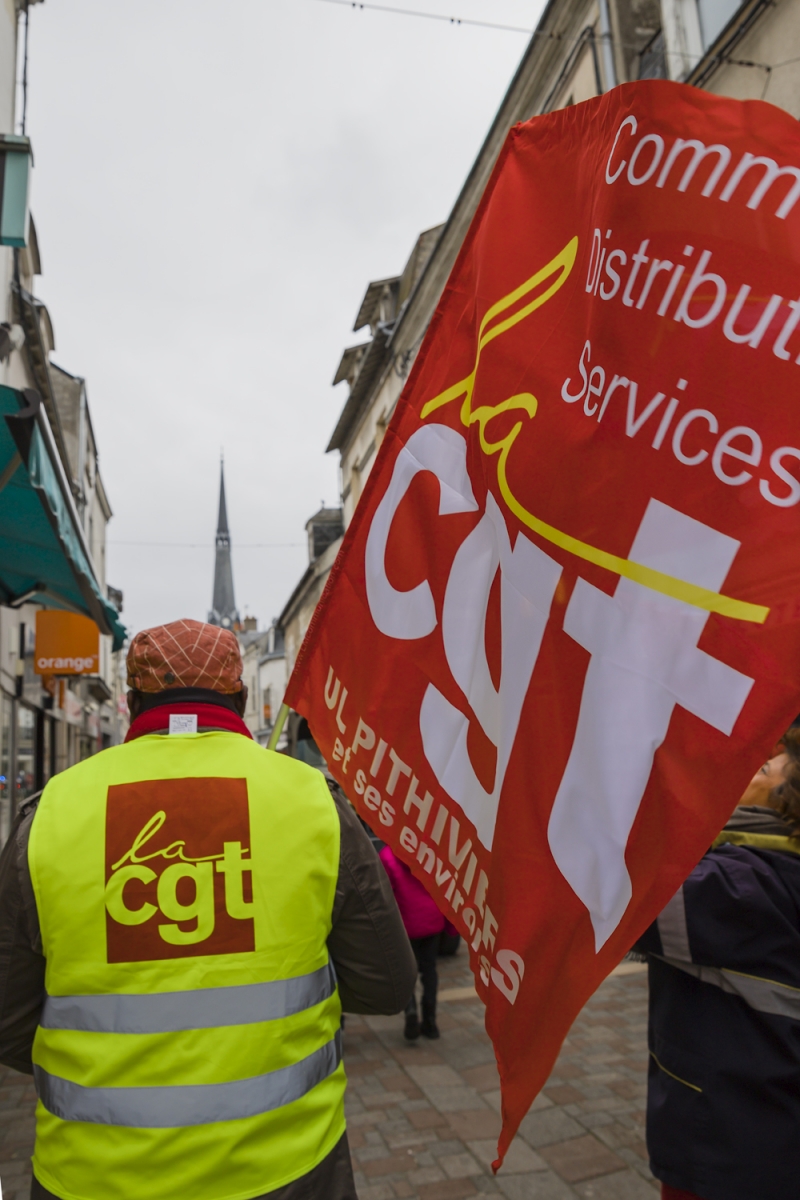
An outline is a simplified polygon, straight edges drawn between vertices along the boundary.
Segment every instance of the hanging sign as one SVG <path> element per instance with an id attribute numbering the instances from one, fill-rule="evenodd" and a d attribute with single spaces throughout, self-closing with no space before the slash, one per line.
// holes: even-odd
<path id="1" fill-rule="evenodd" d="M 359 811 L 412 869 L 468 942 L 500 1069 L 503 1095 L 501 1158 L 583 1004 L 670 898 L 718 833 L 758 765 L 800 709 L 800 148 L 800 126 L 770 104 L 722 99 L 682 85 L 647 80 L 512 129 L 440 302 L 294 669 L 286 701 L 306 717 L 329 766 Z"/>
<path id="2" fill-rule="evenodd" d="M 92 619 L 80 614 L 59 610 L 39 610 L 36 614 L 34 664 L 35 672 L 42 675 L 68 675 L 97 674 L 99 670 L 99 628 Z"/>

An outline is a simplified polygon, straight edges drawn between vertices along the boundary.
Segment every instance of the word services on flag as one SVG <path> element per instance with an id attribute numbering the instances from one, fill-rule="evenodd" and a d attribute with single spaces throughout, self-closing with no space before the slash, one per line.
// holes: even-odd
<path id="1" fill-rule="evenodd" d="M 503 1101 L 498 1164 L 583 1004 L 675 893 L 726 821 L 754 771 L 800 709 L 800 467 L 795 368 L 800 360 L 800 132 L 793 118 L 765 103 L 727 100 L 667 81 L 643 81 L 515 127 L 509 135 L 428 330 L 296 663 L 286 700 L 306 717 L 331 770 L 359 812 L 410 867 L 467 941 L 500 1071 Z"/>

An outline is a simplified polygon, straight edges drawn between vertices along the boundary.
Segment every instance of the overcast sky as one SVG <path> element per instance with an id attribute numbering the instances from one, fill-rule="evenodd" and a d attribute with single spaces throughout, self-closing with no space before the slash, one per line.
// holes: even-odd
<path id="1" fill-rule="evenodd" d="M 303 525 L 321 503 L 338 504 L 338 456 L 323 453 L 346 395 L 346 384 L 329 386 L 344 347 L 364 339 L 350 330 L 368 280 L 400 273 L 419 231 L 445 220 L 527 43 L 523 35 L 365 11 L 310 0 L 49 0 L 30 9 L 28 129 L 35 151 L 32 198 L 44 269 L 37 289 L 52 315 L 58 365 L 86 378 L 103 477 L 115 516 L 109 526 L 108 581 L 125 592 L 124 618 L 131 631 L 187 615 L 205 620 L 211 599 L 220 448 L 224 446 L 237 604 L 264 624 L 278 614 L 308 562 Z M 397 6 L 532 27 L 542 6 L 540 0 L 394 0 Z"/>

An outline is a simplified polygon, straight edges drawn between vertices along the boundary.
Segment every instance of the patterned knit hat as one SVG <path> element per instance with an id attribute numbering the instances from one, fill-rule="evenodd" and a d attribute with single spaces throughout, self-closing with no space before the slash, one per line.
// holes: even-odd
<path id="1" fill-rule="evenodd" d="M 242 691 L 242 659 L 237 639 L 231 631 L 191 619 L 185 619 L 139 632 L 132 640 L 127 657 L 127 682 L 129 687 L 145 693 L 156 693 L 173 688 L 205 688 L 224 694 L 230 694 Z"/>

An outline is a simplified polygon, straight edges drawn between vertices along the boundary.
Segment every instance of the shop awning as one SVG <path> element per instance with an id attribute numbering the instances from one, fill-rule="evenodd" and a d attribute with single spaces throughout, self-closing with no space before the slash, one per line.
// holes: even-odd
<path id="1" fill-rule="evenodd" d="M 0 603 L 14 607 L 30 601 L 91 616 L 103 633 L 113 636 L 114 649 L 120 649 L 127 634 L 117 612 L 102 591 L 96 575 L 67 477 L 55 446 L 52 432 L 38 392 L 28 388 L 23 392 L 0 385 L 0 503 Z"/>

